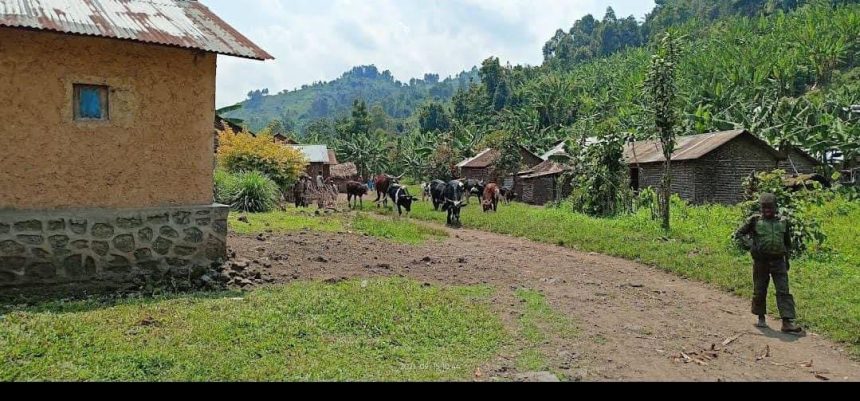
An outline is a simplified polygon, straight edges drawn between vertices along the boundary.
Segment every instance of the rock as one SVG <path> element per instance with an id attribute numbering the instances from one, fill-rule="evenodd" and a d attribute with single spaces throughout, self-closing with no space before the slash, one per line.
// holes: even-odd
<path id="1" fill-rule="evenodd" d="M 235 271 L 243 271 L 247 268 L 248 268 L 250 264 L 247 260 L 243 259 L 239 259 L 239 260 L 234 261 L 230 264 L 230 268 Z"/>
<path id="2" fill-rule="evenodd" d="M 390 264 L 382 263 L 377 265 L 378 268 L 386 270 L 390 270 L 391 269 L 391 265 Z"/>
<path id="3" fill-rule="evenodd" d="M 461 264 L 464 264 L 468 262 L 468 259 L 464 257 L 461 257 L 457 259 L 457 262 Z"/>
<path id="4" fill-rule="evenodd" d="M 557 376 L 556 376 L 550 372 L 530 372 L 521 374 L 515 376 L 516 380 L 524 382 L 560 382 Z"/>
<path id="5" fill-rule="evenodd" d="M 263 235 L 265 234 L 259 233 L 256 239 L 259 241 L 264 242 L 266 241 L 266 237 Z"/>
<path id="6" fill-rule="evenodd" d="M 247 216 L 243 214 L 238 217 L 238 221 L 248 224 L 250 224 Z"/>
<path id="7" fill-rule="evenodd" d="M 312 259 L 313 261 L 321 263 L 328 263 L 329 261 L 330 260 L 322 256 L 317 256 L 316 258 Z"/>

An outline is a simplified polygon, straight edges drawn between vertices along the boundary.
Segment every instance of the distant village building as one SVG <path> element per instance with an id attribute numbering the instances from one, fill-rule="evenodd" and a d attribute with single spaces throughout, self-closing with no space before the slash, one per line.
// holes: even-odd
<path id="1" fill-rule="evenodd" d="M 544 205 L 548 203 L 561 200 L 569 196 L 572 192 L 570 182 L 563 179 L 563 174 L 569 171 L 569 167 L 563 165 L 553 161 L 548 160 L 531 169 L 520 173 L 518 178 L 521 183 L 521 194 L 520 198 L 522 202 L 534 205 Z"/>
<path id="2" fill-rule="evenodd" d="M 819 164 L 815 159 L 796 149 L 783 154 L 746 130 L 735 130 L 677 138 L 676 149 L 672 157 L 672 191 L 691 203 L 698 204 L 712 203 L 735 204 L 744 200 L 743 181 L 753 173 L 784 169 L 790 174 L 811 174 Z M 658 140 L 636 142 L 627 146 L 623 157 L 630 168 L 631 184 L 635 190 L 651 187 L 659 188 L 663 172 L 664 157 Z"/>
<path id="3" fill-rule="evenodd" d="M 495 149 L 486 149 L 478 154 L 474 157 L 467 159 L 458 164 L 457 167 L 460 174 L 460 178 L 467 179 L 471 179 L 502 184 L 501 178 L 496 170 L 496 164 L 501 156 L 501 152 Z M 521 145 L 520 150 L 523 166 L 530 169 L 545 161 Z"/>
<path id="4" fill-rule="evenodd" d="M 358 172 L 357 166 L 351 162 L 331 166 L 331 177 L 337 187 L 340 193 L 346 193 L 347 189 L 347 184 L 351 181 L 363 181 Z"/>
<path id="5" fill-rule="evenodd" d="M 191 279 L 226 257 L 227 207 L 213 204 L 213 122 L 215 118 L 216 54 L 263 60 L 272 58 L 197 1 L 149 0 L 0 0 L 0 118 L 3 122 L 0 185 L 0 293 L 22 288 L 83 283 L 114 286 L 141 277 Z"/>
<path id="6" fill-rule="evenodd" d="M 305 172 L 310 176 L 314 178 L 321 174 L 325 180 L 331 177 L 331 167 L 338 164 L 335 152 L 331 150 L 325 145 L 302 145 L 288 144 L 292 147 L 302 153 L 309 162 Z"/>

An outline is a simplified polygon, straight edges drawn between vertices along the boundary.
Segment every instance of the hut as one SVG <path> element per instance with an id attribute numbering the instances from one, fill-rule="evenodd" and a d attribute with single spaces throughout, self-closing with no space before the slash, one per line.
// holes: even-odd
<path id="1" fill-rule="evenodd" d="M 331 167 L 331 178 L 337 187 L 340 193 L 346 193 L 347 189 L 347 183 L 351 181 L 359 181 L 360 179 L 357 167 L 353 162 L 349 162 L 336 165 Z"/>
<path id="2" fill-rule="evenodd" d="M 495 149 L 490 148 L 481 152 L 474 157 L 464 160 L 456 166 L 460 174 L 460 178 L 499 183 L 501 178 L 496 170 L 495 166 L 501 156 L 501 152 Z M 524 147 L 519 147 L 522 159 L 522 169 L 530 169 L 545 161 Z"/>
<path id="3" fill-rule="evenodd" d="M 746 130 L 732 130 L 677 138 L 676 148 L 672 158 L 672 191 L 691 203 L 698 204 L 712 203 L 733 204 L 741 202 L 744 198 L 743 181 L 752 174 L 787 167 L 795 174 L 811 174 L 817 166 L 817 161 L 796 149 L 791 150 L 788 155 L 781 153 Z M 665 159 L 659 141 L 649 140 L 628 144 L 623 157 L 630 168 L 631 184 L 634 190 L 660 186 Z"/>
<path id="4" fill-rule="evenodd" d="M 308 161 L 308 165 L 305 172 L 311 177 L 316 177 L 321 174 L 324 180 L 328 180 L 331 176 L 331 167 L 339 164 L 337 160 L 335 152 L 324 145 L 307 145 L 285 144 L 292 147 L 302 153 Z"/>
<path id="5" fill-rule="evenodd" d="M 520 199 L 522 202 L 534 205 L 544 205 L 551 202 L 558 201 L 571 195 L 571 186 L 569 181 L 563 179 L 564 173 L 570 171 L 570 167 L 548 160 L 531 169 L 518 174 L 521 185 Z"/>

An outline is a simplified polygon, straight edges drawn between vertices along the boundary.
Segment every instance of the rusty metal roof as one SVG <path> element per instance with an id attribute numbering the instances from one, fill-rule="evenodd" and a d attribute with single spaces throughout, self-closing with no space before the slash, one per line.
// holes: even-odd
<path id="1" fill-rule="evenodd" d="M 567 171 L 571 170 L 571 168 L 561 164 L 548 160 L 529 170 L 519 173 L 522 179 L 530 179 L 561 174 Z"/>
<path id="2" fill-rule="evenodd" d="M 747 136 L 759 143 L 777 158 L 779 158 L 778 152 L 765 142 L 745 130 L 732 130 L 677 138 L 676 149 L 672 156 L 672 161 L 683 161 L 696 160 L 707 155 L 740 136 Z M 628 144 L 625 149 L 624 158 L 628 164 L 638 164 L 661 163 L 665 161 L 659 140 L 649 140 L 647 141 L 638 141 L 632 144 Z"/>
<path id="3" fill-rule="evenodd" d="M 174 46 L 246 58 L 261 60 L 274 59 L 270 55 L 223 21 L 199 1 L 189 0 L 0 0 L 0 26 L 41 30 L 135 41 L 161 45 Z"/>

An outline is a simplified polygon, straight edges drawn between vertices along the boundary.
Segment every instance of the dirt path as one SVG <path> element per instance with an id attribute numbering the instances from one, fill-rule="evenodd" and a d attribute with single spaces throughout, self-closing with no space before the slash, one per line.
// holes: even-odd
<path id="1" fill-rule="evenodd" d="M 800 337 L 784 335 L 774 330 L 760 330 L 753 327 L 754 317 L 748 314 L 749 302 L 705 285 L 629 261 L 472 230 L 451 231 L 450 239 L 421 246 L 406 246 L 360 235 L 305 232 L 292 234 L 257 236 L 231 236 L 229 245 L 240 257 L 271 265 L 263 275 L 280 283 L 306 279 L 329 280 L 383 276 L 400 276 L 435 284 L 489 284 L 497 289 L 492 305 L 509 325 L 514 325 L 520 311 L 512 289 L 525 288 L 540 290 L 554 309 L 572 318 L 580 331 L 574 339 L 551 338 L 542 348 L 554 370 L 574 379 L 590 380 L 729 381 L 860 381 L 860 364 L 850 360 L 839 346 L 813 333 Z M 512 378 L 516 373 L 513 360 L 516 350 L 507 351 L 483 370 L 486 377 Z M 778 330 L 780 321 L 772 321 L 770 326 Z M 739 335 L 735 340 L 724 346 L 723 342 Z"/>

